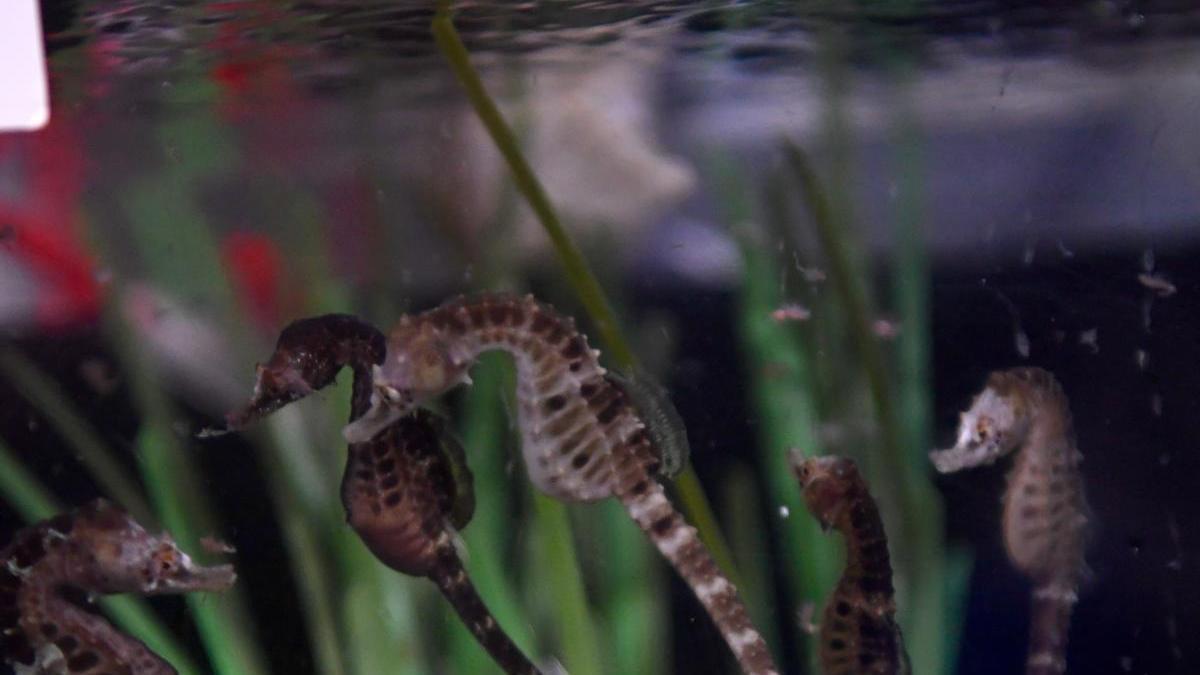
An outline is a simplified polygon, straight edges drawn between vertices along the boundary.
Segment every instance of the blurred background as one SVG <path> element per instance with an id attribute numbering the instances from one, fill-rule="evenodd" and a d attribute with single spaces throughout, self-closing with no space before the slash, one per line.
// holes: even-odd
<path id="1" fill-rule="evenodd" d="M 822 533 L 805 511 L 786 465 L 787 448 L 856 457 L 878 497 L 891 540 L 903 627 L 916 673 L 1015 673 L 1025 660 L 1029 583 L 1007 563 L 998 525 L 1006 465 L 935 479 L 925 453 L 951 443 L 958 415 L 992 370 L 1033 364 L 1053 371 L 1071 399 L 1092 519 L 1088 580 L 1076 609 L 1068 653 L 1069 673 L 1193 673 L 1200 667 L 1197 509 L 1200 363 L 1200 130 L 1200 9 L 1188 1 L 627 2 L 455 2 L 454 20 L 476 69 L 614 309 L 639 371 L 668 389 L 691 442 L 690 467 L 672 489 L 733 576 L 787 673 L 816 673 L 801 615 L 820 604 L 840 572 L 840 538 Z M 528 290 L 576 317 L 606 355 L 621 352 L 598 334 L 568 279 L 582 267 L 553 247 L 453 73 L 456 56 L 434 40 L 432 2 L 42 0 L 52 96 L 51 124 L 37 133 L 0 133 L 0 542 L 29 521 L 105 494 L 198 553 L 206 535 L 237 547 L 238 588 L 221 596 L 105 602 L 103 610 L 190 675 L 484 673 L 496 670 L 427 581 L 405 578 L 377 563 L 344 524 L 338 496 L 349 378 L 240 435 L 197 437 L 245 398 L 280 329 L 295 318 L 333 311 L 356 313 L 381 327 L 462 291 Z M 470 573 L 493 612 L 527 653 L 578 674 L 735 672 L 722 641 L 688 591 L 615 504 L 562 505 L 535 494 L 524 475 L 515 438 L 511 367 L 490 357 L 473 372 L 476 385 L 445 400 L 475 476 L 476 518 L 464 531 Z"/>

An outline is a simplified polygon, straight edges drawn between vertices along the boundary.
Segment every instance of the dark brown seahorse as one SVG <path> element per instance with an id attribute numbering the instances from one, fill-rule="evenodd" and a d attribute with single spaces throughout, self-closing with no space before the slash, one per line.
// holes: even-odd
<path id="1" fill-rule="evenodd" d="M 900 675 L 912 672 L 896 620 L 892 571 L 886 536 L 877 506 L 854 462 L 848 458 L 829 456 L 806 459 L 797 451 L 792 452 L 792 468 L 801 486 L 807 508 L 826 530 L 833 528 L 844 536 L 846 547 L 845 569 L 825 607 L 820 632 L 820 662 L 825 675 Z"/>
<path id="2" fill-rule="evenodd" d="M 342 498 L 349 523 L 372 553 L 388 566 L 405 574 L 431 578 L 470 630 L 505 672 L 531 675 L 539 672 L 500 628 L 470 582 L 454 544 L 456 529 L 468 524 L 474 505 L 470 476 L 461 449 L 434 414 L 419 410 L 391 421 L 374 436 L 349 445 L 348 460 L 342 483 Z M 238 428 L 333 382 L 337 373 L 347 365 L 353 372 L 351 422 L 359 419 L 369 410 L 373 391 L 372 367 L 384 362 L 385 338 L 377 329 L 350 315 L 330 315 L 295 321 L 284 330 L 268 363 L 259 366 L 252 402 L 227 418 L 230 428 Z"/>
<path id="3" fill-rule="evenodd" d="M 168 534 L 151 535 L 121 508 L 101 498 L 71 513 L 47 519 L 17 532 L 12 542 L 0 552 L 0 642 L 5 661 L 14 666 L 17 675 L 174 675 L 177 670 L 134 638 L 121 633 L 106 620 L 69 600 L 69 593 L 100 594 L 133 593 L 145 595 L 225 590 L 236 581 L 232 565 L 198 566 L 179 549 Z"/>
<path id="4" fill-rule="evenodd" d="M 1086 571 L 1084 556 L 1088 508 L 1078 465 L 1082 458 L 1076 447 L 1069 402 L 1055 376 L 1041 368 L 1019 368 L 991 373 L 985 387 L 961 418 L 955 447 L 930 453 L 937 470 L 945 473 L 992 463 L 1015 449 L 1017 453 L 1004 497 L 1003 536 L 1009 559 L 1033 581 L 1030 638 L 1026 670 L 1027 675 L 1053 675 L 1066 671 L 1066 648 L 1072 611 L 1080 582 Z"/>
<path id="5" fill-rule="evenodd" d="M 525 462 L 531 481 L 543 492 L 564 501 L 590 501 L 615 496 L 692 589 L 717 626 L 744 672 L 763 675 L 777 671 L 767 646 L 751 622 L 737 591 L 715 564 L 696 532 L 669 502 L 659 481 L 662 456 L 626 389 L 598 363 L 598 354 L 570 320 L 530 296 L 492 294 L 456 299 L 432 310 L 402 318 L 389 336 L 385 361 L 374 370 L 371 409 L 344 431 L 348 440 L 363 442 L 414 407 L 468 380 L 468 372 L 482 352 L 497 350 L 509 353 L 516 362 L 518 413 Z"/>

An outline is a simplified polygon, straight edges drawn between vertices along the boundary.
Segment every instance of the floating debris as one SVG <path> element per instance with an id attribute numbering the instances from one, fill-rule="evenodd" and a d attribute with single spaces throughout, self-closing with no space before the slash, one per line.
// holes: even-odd
<path id="1" fill-rule="evenodd" d="M 1030 354 L 1030 342 L 1028 336 L 1019 325 L 1015 328 L 1014 341 L 1014 345 L 1017 352 L 1023 359 L 1028 359 Z"/>
<path id="2" fill-rule="evenodd" d="M 807 282 L 812 283 L 821 283 L 825 281 L 827 277 L 823 270 L 814 267 L 810 268 L 799 267 L 800 271 Z"/>
<path id="3" fill-rule="evenodd" d="M 1137 366 L 1140 371 L 1145 371 L 1148 365 L 1149 361 L 1148 353 L 1144 350 L 1139 348 L 1135 352 L 1134 359 Z"/>
<path id="4" fill-rule="evenodd" d="M 896 338 L 900 331 L 900 324 L 895 321 L 881 318 L 875 320 L 872 324 L 872 331 L 878 337 L 885 340 L 891 340 Z"/>
<path id="5" fill-rule="evenodd" d="M 807 283 L 814 284 L 821 283 L 826 280 L 826 275 L 824 271 L 815 266 L 809 267 L 802 265 L 797 254 L 793 251 L 793 259 L 795 267 L 800 273 Z"/>
<path id="6" fill-rule="evenodd" d="M 1093 354 L 1098 354 L 1100 350 L 1098 343 L 1098 329 L 1094 327 L 1087 330 L 1081 331 L 1078 337 L 1079 344 L 1088 347 Z"/>
<path id="7" fill-rule="evenodd" d="M 1168 297 L 1174 294 L 1177 290 L 1176 286 L 1164 277 L 1160 275 L 1152 273 L 1140 273 L 1137 276 L 1139 282 L 1144 286 L 1162 298 Z"/>
<path id="8" fill-rule="evenodd" d="M 771 312 L 770 317 L 778 323 L 797 321 L 806 321 L 811 317 L 811 313 L 808 309 L 797 303 L 788 303 Z"/>

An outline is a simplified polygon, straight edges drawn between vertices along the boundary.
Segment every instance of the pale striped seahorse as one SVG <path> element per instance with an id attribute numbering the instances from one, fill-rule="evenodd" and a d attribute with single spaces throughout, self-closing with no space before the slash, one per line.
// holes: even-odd
<path id="1" fill-rule="evenodd" d="M 938 471 L 945 473 L 991 463 L 1015 449 L 1017 453 L 1003 500 L 1003 536 L 1009 559 L 1033 581 L 1030 638 L 1026 670 L 1027 675 L 1052 675 L 1066 671 L 1066 648 L 1072 611 L 1080 582 L 1086 572 L 1084 553 L 1088 509 L 1078 464 L 1082 460 L 1076 446 L 1068 400 L 1054 375 L 1040 368 L 1019 368 L 991 373 L 984 389 L 962 415 L 955 447 L 929 454 Z"/>
<path id="2" fill-rule="evenodd" d="M 626 389 L 598 363 L 598 352 L 590 348 L 586 337 L 576 330 L 574 322 L 529 296 L 492 294 L 457 299 L 420 314 L 403 317 L 388 337 L 387 358 L 375 371 L 371 410 L 344 431 L 348 439 L 361 443 L 418 405 L 468 380 L 468 372 L 482 352 L 498 350 L 510 353 L 516 364 L 518 413 L 525 464 L 534 486 L 563 501 L 593 501 L 615 496 L 690 587 L 713 620 L 744 672 L 763 675 L 777 671 L 765 642 L 752 624 L 733 584 L 720 571 L 693 529 L 669 501 L 659 480 L 662 456 Z"/>
<path id="3" fill-rule="evenodd" d="M 845 569 L 826 605 L 820 628 L 820 661 L 824 675 L 907 675 L 911 671 L 901 632 L 895 618 L 896 609 L 888 544 L 877 506 L 854 462 L 844 457 L 828 456 L 806 459 L 794 449 L 791 456 L 792 468 L 801 486 L 807 508 L 826 530 L 831 528 L 843 534 L 846 545 Z"/>
<path id="4" fill-rule="evenodd" d="M 455 544 L 456 531 L 467 524 L 475 508 L 470 476 L 461 447 L 437 417 L 421 409 L 393 420 L 372 437 L 350 443 L 341 494 L 348 522 L 371 552 L 384 564 L 404 574 L 428 577 L 444 595 L 471 632 L 506 673 L 532 675 L 539 672 L 495 621 L 465 572 Z M 369 408 L 373 390 L 372 368 L 383 362 L 386 341 L 382 332 L 350 315 L 327 315 L 293 322 L 283 331 L 268 363 L 259 366 L 253 398 L 246 407 L 228 416 L 229 428 L 240 428 L 288 403 L 329 385 L 344 366 L 354 372 L 350 422 L 358 421 Z"/>
<path id="5" fill-rule="evenodd" d="M 121 508 L 100 498 L 73 512 L 48 519 L 21 530 L 0 553 L 0 651 L 18 675 L 175 675 L 177 670 L 135 638 L 122 633 L 98 615 L 69 600 L 71 593 L 85 595 L 131 593 L 146 595 L 225 590 L 236 581 L 232 565 L 206 567 L 195 564 L 167 534 L 151 535 Z"/>

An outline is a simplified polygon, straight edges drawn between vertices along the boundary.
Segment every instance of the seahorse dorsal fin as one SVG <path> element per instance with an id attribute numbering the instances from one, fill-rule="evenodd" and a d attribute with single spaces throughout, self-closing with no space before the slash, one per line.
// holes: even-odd
<path id="1" fill-rule="evenodd" d="M 636 368 L 632 373 L 620 373 L 611 369 L 607 375 L 629 395 L 658 451 L 661 464 L 658 474 L 671 479 L 679 474 L 687 464 L 690 451 L 686 430 L 681 417 L 671 401 L 668 391 L 652 377 Z"/>
<path id="2" fill-rule="evenodd" d="M 475 498 L 473 488 L 473 476 L 467 463 L 465 451 L 460 441 L 451 429 L 448 420 L 423 409 L 420 414 L 428 416 L 438 437 L 438 451 L 446 461 L 450 471 L 454 491 L 451 510 L 447 517 L 454 528 L 461 529 L 467 525 L 473 516 L 475 505 Z"/>

